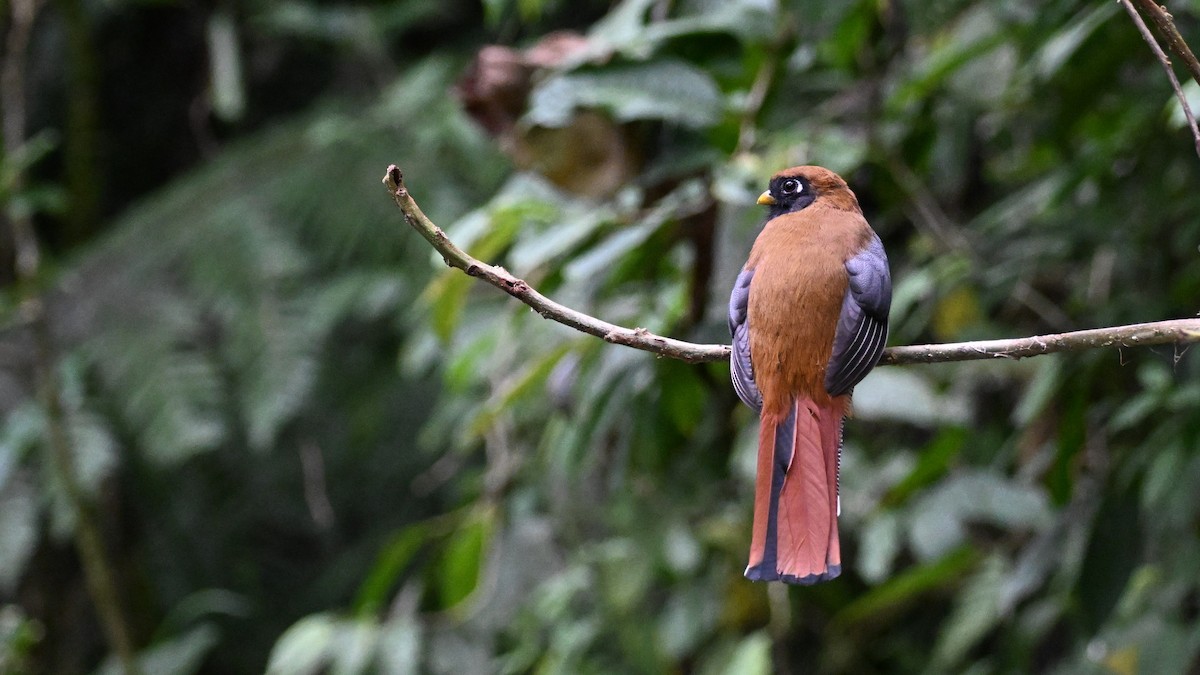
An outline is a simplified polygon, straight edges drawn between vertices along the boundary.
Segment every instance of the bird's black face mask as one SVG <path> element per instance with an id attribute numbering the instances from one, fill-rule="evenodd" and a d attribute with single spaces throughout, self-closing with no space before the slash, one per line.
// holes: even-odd
<path id="1" fill-rule="evenodd" d="M 814 202 L 817 196 L 815 191 L 808 181 L 800 177 L 779 176 L 772 180 L 767 191 L 758 198 L 758 204 L 768 206 L 768 220 L 784 214 L 798 211 L 808 206 Z"/>

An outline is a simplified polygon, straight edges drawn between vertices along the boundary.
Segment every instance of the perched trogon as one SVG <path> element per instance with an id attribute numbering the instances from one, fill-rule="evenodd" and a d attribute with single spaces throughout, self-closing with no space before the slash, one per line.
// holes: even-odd
<path id="1" fill-rule="evenodd" d="M 776 580 L 805 585 L 833 579 L 842 571 L 837 521 L 840 510 L 838 477 L 844 418 L 849 414 L 851 389 L 878 363 L 886 341 L 891 295 L 890 271 L 882 243 L 863 216 L 855 195 L 839 175 L 820 166 L 799 166 L 775 174 L 757 203 L 768 207 L 768 217 L 733 288 L 728 311 L 733 345 L 731 364 L 733 385 L 740 399 L 760 414 L 753 531 L 746 577 L 752 580 Z"/>

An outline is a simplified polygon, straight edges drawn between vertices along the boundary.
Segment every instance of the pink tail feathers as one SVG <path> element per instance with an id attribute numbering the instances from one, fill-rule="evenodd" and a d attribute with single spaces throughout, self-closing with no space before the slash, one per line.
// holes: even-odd
<path id="1" fill-rule="evenodd" d="M 841 570 L 837 519 L 838 513 L 838 471 L 842 423 L 846 408 L 846 397 L 836 397 L 827 405 L 818 405 L 810 399 L 799 397 L 785 414 L 763 412 L 760 428 L 754 520 L 749 564 L 744 575 L 751 580 L 774 580 L 807 585 L 836 578 Z"/>

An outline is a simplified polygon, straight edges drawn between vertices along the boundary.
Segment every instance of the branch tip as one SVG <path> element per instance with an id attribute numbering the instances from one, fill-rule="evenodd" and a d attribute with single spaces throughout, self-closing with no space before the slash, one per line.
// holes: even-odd
<path id="1" fill-rule="evenodd" d="M 400 168 L 394 164 L 388 166 L 385 177 L 385 181 L 390 180 L 396 186 L 403 184 L 403 174 Z"/>

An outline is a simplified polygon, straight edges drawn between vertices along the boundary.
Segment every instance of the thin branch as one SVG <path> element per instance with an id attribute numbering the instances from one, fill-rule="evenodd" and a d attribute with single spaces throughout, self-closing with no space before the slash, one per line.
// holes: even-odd
<path id="1" fill-rule="evenodd" d="M 25 76 L 28 50 L 34 23 L 41 8 L 41 0 L 12 0 L 11 5 L 11 23 L 5 40 L 6 48 L 0 68 L 0 97 L 3 101 L 3 107 L 0 111 L 0 136 L 4 158 L 10 158 L 19 152 L 26 139 L 27 107 L 25 99 Z M 33 233 L 33 220 L 22 213 L 8 219 L 14 255 L 14 271 L 16 279 L 31 278 L 40 265 L 40 251 Z M 25 186 L 24 172 L 17 171 L 6 187 L 12 193 L 20 192 Z"/>
<path id="2" fill-rule="evenodd" d="M 1001 358 L 1016 359 L 1058 352 L 1084 350 L 1108 347 L 1127 347 L 1200 342 L 1200 317 L 1144 323 L 1021 338 L 989 340 L 947 344 L 892 347 L 886 350 L 879 365 L 903 365 Z"/>
<path id="3" fill-rule="evenodd" d="M 727 360 L 731 351 L 728 345 L 695 344 L 653 334 L 643 328 L 630 329 L 612 324 L 556 303 L 538 292 L 503 268 L 480 262 L 452 243 L 444 232 L 425 216 L 404 185 L 402 173 L 396 165 L 390 165 L 382 180 L 408 223 L 441 254 L 446 264 L 483 280 L 522 301 L 544 317 L 615 343 L 692 363 Z M 1200 318 L 1155 322 L 1020 338 L 945 344 L 892 347 L 885 350 L 880 365 L 908 365 L 999 358 L 1016 359 L 1058 352 L 1083 350 L 1114 346 L 1127 347 L 1200 342 Z"/>
<path id="4" fill-rule="evenodd" d="M 1200 85 L 1200 62 L 1191 50 L 1174 24 L 1173 16 L 1163 7 L 1153 0 L 1134 0 L 1143 14 L 1147 15 L 1152 20 L 1172 51 L 1181 58 L 1195 81 Z"/>
<path id="5" fill-rule="evenodd" d="M 730 347 L 723 345 L 700 345 L 655 335 L 643 328 L 629 329 L 597 319 L 552 301 L 503 268 L 486 264 L 474 258 L 453 244 L 443 231 L 426 217 L 403 185 L 402 173 L 398 167 L 390 165 L 383 180 L 408 223 L 430 243 L 442 256 L 447 265 L 460 269 L 497 287 L 528 305 L 544 317 L 616 344 L 621 344 L 694 363 L 727 359 Z"/>
<path id="6" fill-rule="evenodd" d="M 41 263 L 40 249 L 31 214 L 10 210 L 8 217 L 15 257 L 15 273 L 21 298 L 20 309 L 31 330 L 36 347 L 34 366 L 36 386 L 46 417 L 46 436 L 44 448 L 48 465 L 60 485 L 76 520 L 73 534 L 88 590 L 100 624 L 123 672 L 127 675 L 140 673 L 130 625 L 123 611 L 117 574 L 106 547 L 100 515 L 92 499 L 79 483 L 66 408 L 63 404 L 57 369 L 58 360 L 46 308 L 38 287 Z M 44 0 L 14 0 L 10 3 L 12 20 L 6 37 L 6 48 L 0 71 L 0 89 L 4 103 L 0 112 L 0 146 L 5 157 L 12 157 L 25 141 L 26 111 L 25 95 L 27 56 L 34 24 Z M 9 189 L 18 193 L 24 186 L 24 175 L 19 172 L 10 180 Z"/>
<path id="7" fill-rule="evenodd" d="M 54 0 L 65 44 L 62 49 L 66 78 L 65 124 L 62 162 L 67 192 L 69 196 L 64 235 L 72 242 L 82 241 L 97 230 L 101 200 L 104 193 L 105 172 L 99 170 L 97 149 L 102 146 L 99 117 L 101 52 L 93 36 L 92 24 L 93 6 L 84 0 Z"/>
<path id="8" fill-rule="evenodd" d="M 779 50 L 777 45 L 772 45 L 759 68 L 749 91 L 746 96 L 740 122 L 735 154 L 747 152 L 757 143 L 757 121 L 776 75 L 779 62 Z"/>
<path id="9" fill-rule="evenodd" d="M 1122 5 L 1130 16 L 1140 33 L 1157 57 L 1165 70 L 1176 96 L 1180 103 L 1194 139 L 1195 152 L 1200 156 L 1200 130 L 1181 85 L 1173 70 L 1170 60 L 1159 45 L 1145 22 L 1129 0 L 1121 0 Z M 1182 54 L 1185 62 L 1191 68 L 1196 59 L 1174 26 L 1170 16 L 1150 0 L 1137 0 L 1152 17 L 1157 17 L 1161 14 L 1166 16 L 1165 22 L 1173 32 L 1174 39 L 1168 33 L 1168 42 L 1178 54 Z M 1192 71 L 1193 75 L 1200 84 L 1200 64 Z M 1159 28 L 1164 31 L 1163 24 L 1159 23 Z M 1153 9 L 1146 10 L 1146 5 Z"/>
<path id="10" fill-rule="evenodd" d="M 327 491 L 324 460 L 320 446 L 312 440 L 306 440 L 300 444 L 299 451 L 302 473 L 304 498 L 313 522 L 322 533 L 329 533 L 336 524 L 336 517 Z"/>

